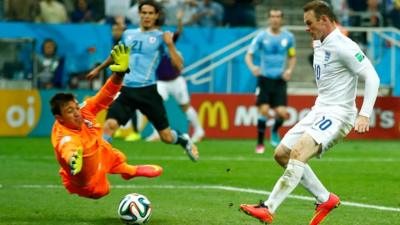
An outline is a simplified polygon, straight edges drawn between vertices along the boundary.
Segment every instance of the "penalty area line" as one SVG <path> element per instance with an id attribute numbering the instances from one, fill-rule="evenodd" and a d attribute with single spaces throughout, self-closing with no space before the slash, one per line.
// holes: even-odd
<path id="1" fill-rule="evenodd" d="M 189 189 L 212 190 L 221 190 L 226 191 L 246 193 L 264 195 L 270 195 L 271 192 L 260 190 L 255 189 L 234 187 L 230 186 L 216 185 L 163 185 L 112 185 L 111 188 L 120 189 L 135 189 L 139 188 L 148 189 Z M 346 201 L 342 201 L 341 204 L 347 206 L 372 209 L 383 211 L 400 212 L 400 208 L 382 206 L 378 205 L 366 204 L 354 202 Z M 6 185 L 0 184 L 0 188 L 33 189 L 54 189 L 63 188 L 63 185 L 36 185 L 32 184 L 28 185 Z M 315 201 L 315 198 L 298 195 L 289 195 L 288 198 L 306 201 Z"/>

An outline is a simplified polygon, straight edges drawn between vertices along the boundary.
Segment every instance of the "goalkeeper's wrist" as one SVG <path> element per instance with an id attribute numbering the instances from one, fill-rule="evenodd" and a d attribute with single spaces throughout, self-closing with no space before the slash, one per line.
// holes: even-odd
<path id="1" fill-rule="evenodd" d="M 130 70 L 129 68 L 124 72 L 114 72 L 119 76 L 123 76 L 131 71 Z"/>

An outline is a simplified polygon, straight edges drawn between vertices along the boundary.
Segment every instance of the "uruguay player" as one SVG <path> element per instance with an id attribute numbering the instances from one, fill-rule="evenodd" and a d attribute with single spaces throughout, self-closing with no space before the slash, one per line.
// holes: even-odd
<path id="1" fill-rule="evenodd" d="M 256 104 L 258 107 L 259 115 L 257 127 L 258 133 L 258 137 L 256 153 L 264 153 L 264 139 L 267 119 L 271 118 L 269 112 L 270 108 L 274 109 L 276 115 L 275 122 L 271 131 L 271 143 L 275 148 L 279 143 L 280 139 L 278 134 L 278 130 L 282 125 L 284 121 L 288 117 L 287 108 L 287 83 L 290 79 L 296 63 L 295 50 L 295 39 L 292 33 L 284 29 L 281 29 L 283 14 L 282 10 L 272 9 L 269 12 L 269 27 L 265 30 L 260 32 L 253 40 L 245 57 L 245 61 L 254 76 L 258 78 L 256 93 L 257 97 Z M 253 56 L 258 50 L 260 57 L 260 66 L 255 65 L 253 61 Z"/>
<path id="2" fill-rule="evenodd" d="M 129 65 L 130 72 L 124 77 L 124 84 L 121 93 L 111 106 L 110 106 L 104 128 L 104 138 L 109 141 L 120 125 L 127 123 L 133 113 L 138 109 L 143 113 L 156 128 L 162 140 L 167 143 L 181 144 L 192 161 L 198 160 L 198 150 L 191 140 L 188 134 L 181 134 L 177 131 L 170 129 L 162 99 L 157 91 L 155 72 L 161 57 L 166 51 L 169 55 L 171 60 L 171 64 L 179 70 L 183 68 L 183 59 L 176 49 L 173 40 L 173 34 L 170 32 L 162 32 L 157 28 L 160 24 L 162 12 L 160 4 L 152 0 L 144 0 L 139 5 L 140 27 L 136 29 L 129 29 L 124 32 L 121 39 L 121 43 L 131 48 L 130 62 Z M 102 69 L 112 62 L 109 57 L 103 64 L 96 68 L 88 74 L 89 79 L 93 77 Z"/>

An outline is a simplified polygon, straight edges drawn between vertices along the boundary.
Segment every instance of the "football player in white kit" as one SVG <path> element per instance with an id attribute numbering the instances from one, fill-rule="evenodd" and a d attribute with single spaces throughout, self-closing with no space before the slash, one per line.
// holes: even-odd
<path id="1" fill-rule="evenodd" d="M 356 43 L 341 33 L 336 26 L 336 18 L 328 4 L 322 1 L 311 1 L 304 6 L 304 21 L 313 39 L 319 41 L 319 45 L 315 46 L 314 53 L 314 70 L 318 91 L 318 96 L 314 105 L 308 115 L 296 124 L 292 129 L 288 131 L 275 151 L 275 159 L 286 170 L 278 180 L 267 200 L 256 205 L 241 204 L 240 209 L 244 212 L 266 223 L 272 223 L 275 212 L 284 199 L 292 192 L 299 183 L 316 198 L 317 206 L 313 217 L 310 221 L 310 225 L 320 224 L 330 211 L 340 204 L 340 198 L 327 190 L 320 181 L 306 162 L 314 156 L 318 157 L 350 132 L 353 127 L 356 133 L 364 133 L 369 131 L 369 120 L 377 95 L 380 81 L 374 67 Z M 358 76 L 365 80 L 365 93 L 361 110 L 357 113 L 355 101 L 357 88 Z"/>

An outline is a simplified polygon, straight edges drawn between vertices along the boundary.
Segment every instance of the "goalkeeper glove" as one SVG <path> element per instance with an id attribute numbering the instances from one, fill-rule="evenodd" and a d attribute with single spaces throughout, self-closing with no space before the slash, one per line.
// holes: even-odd
<path id="1" fill-rule="evenodd" d="M 111 52 L 111 56 L 114 62 L 115 63 L 109 66 L 109 67 L 111 71 L 116 72 L 125 72 L 127 71 L 129 66 L 129 62 L 130 48 L 127 47 L 121 44 L 122 45 L 115 45 L 112 51 Z"/>
<path id="2" fill-rule="evenodd" d="M 78 148 L 76 152 L 72 154 L 71 158 L 70 156 L 69 164 L 71 171 L 70 171 L 72 175 L 76 175 L 77 174 L 81 171 L 83 163 L 83 159 L 82 157 L 83 151 L 81 147 L 79 148 Z"/>

